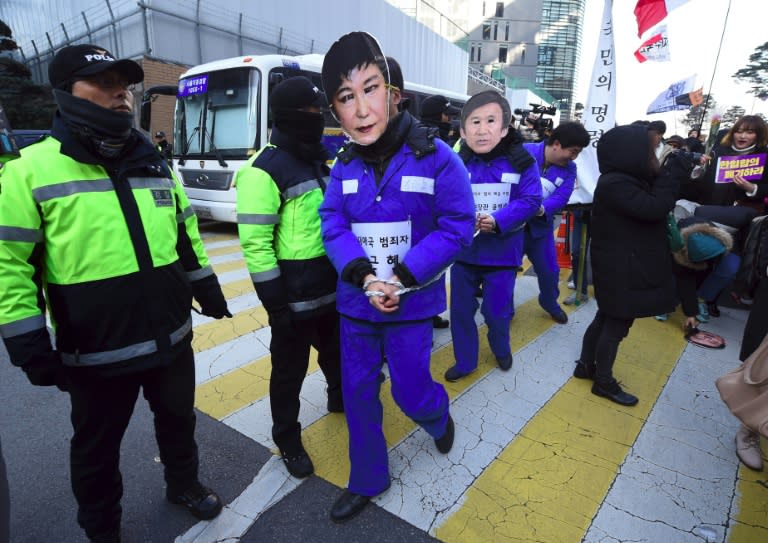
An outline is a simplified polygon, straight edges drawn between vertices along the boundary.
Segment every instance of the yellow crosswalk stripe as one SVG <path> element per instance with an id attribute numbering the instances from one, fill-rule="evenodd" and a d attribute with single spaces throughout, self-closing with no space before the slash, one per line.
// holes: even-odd
<path id="1" fill-rule="evenodd" d="M 313 461 L 317 475 L 338 486 L 345 487 L 349 476 L 348 435 L 344 418 L 340 416 L 325 416 L 304 430 L 302 437 L 304 445 Z M 496 361 L 487 343 L 485 325 L 480 327 L 480 362 L 478 370 L 466 378 L 454 383 L 446 383 L 443 377 L 444 371 L 454 363 L 453 352 L 449 345 L 432 354 L 431 367 L 432 375 L 435 380 L 444 384 L 451 400 L 484 375 L 496 368 Z M 532 299 L 517 307 L 516 314 L 511 327 L 512 335 L 512 351 L 517 351 L 551 327 L 553 323 L 547 314 L 540 309 L 536 300 Z M 416 425 L 400 411 L 392 398 L 389 380 L 382 385 L 380 397 L 384 408 L 384 433 L 390 447 L 399 442 L 415 429 Z"/>
<path id="2" fill-rule="evenodd" d="M 209 257 L 219 256 L 229 254 L 237 253 L 241 252 L 241 248 L 239 244 L 240 243 L 232 245 L 210 249 L 206 249 L 206 252 Z M 233 237 L 229 239 L 237 239 Z"/>
<path id="3" fill-rule="evenodd" d="M 265 308 L 260 305 L 251 309 L 237 313 L 230 319 L 214 320 L 195 327 L 192 344 L 194 352 L 200 352 L 262 328 L 268 325 L 268 318 Z"/>
<path id="4" fill-rule="evenodd" d="M 218 378 L 202 384 L 196 388 L 196 401 L 195 406 L 201 411 L 219 420 L 269 395 L 269 382 L 271 367 L 271 361 L 270 356 L 264 356 Z M 317 353 L 312 349 L 310 353 L 309 373 L 319 369 L 317 362 Z"/>
<path id="5" fill-rule="evenodd" d="M 629 390 L 641 399 L 636 407 L 622 407 L 590 394 L 591 381 L 570 379 L 526 425 L 514 440 L 467 490 L 463 505 L 436 530 L 435 536 L 446 542 L 499 541 L 531 541 L 564 542 L 580 541 L 604 499 L 621 465 L 640 431 L 684 348 L 685 342 L 677 327 L 657 327 L 652 318 L 636 320 L 628 338 L 622 342 L 615 370 L 617 377 L 629 384 Z"/>
<path id="6" fill-rule="evenodd" d="M 212 265 L 213 270 L 217 275 L 238 269 L 242 269 L 246 268 L 246 264 L 242 259 L 233 261 L 215 264 Z"/>
<path id="7" fill-rule="evenodd" d="M 727 539 L 728 543 L 745 543 L 764 542 L 768 541 L 768 484 L 765 473 L 751 470 L 742 465 L 739 469 L 736 490 L 736 500 L 732 529 Z"/>
<path id="8" fill-rule="evenodd" d="M 245 278 L 243 279 L 231 282 L 221 285 L 224 294 L 226 299 L 229 300 L 242 295 L 253 293 L 254 291 L 253 283 L 250 278 Z"/>

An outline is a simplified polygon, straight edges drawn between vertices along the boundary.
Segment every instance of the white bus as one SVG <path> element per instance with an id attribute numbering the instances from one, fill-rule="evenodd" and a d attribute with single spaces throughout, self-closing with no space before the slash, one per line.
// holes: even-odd
<path id="1" fill-rule="evenodd" d="M 267 55 L 237 57 L 203 64 L 192 68 L 180 76 L 178 87 L 166 86 L 150 88 L 145 92 L 141 110 L 141 125 L 145 130 L 149 130 L 152 96 L 156 94 L 176 95 L 173 147 L 174 170 L 182 184 L 198 217 L 227 222 L 236 222 L 236 194 L 233 180 L 236 172 L 250 156 L 268 142 L 271 125 L 268 104 L 270 90 L 283 79 L 299 75 L 305 76 L 312 80 L 318 88 L 322 88 L 320 74 L 323 56 L 318 54 L 300 56 Z M 465 103 L 469 96 L 406 82 L 404 96 L 408 101 L 408 109 L 416 115 L 422 99 L 432 94 L 442 94 L 459 108 Z M 333 155 L 346 139 L 330 113 L 326 113 L 326 126 L 324 142 Z"/>

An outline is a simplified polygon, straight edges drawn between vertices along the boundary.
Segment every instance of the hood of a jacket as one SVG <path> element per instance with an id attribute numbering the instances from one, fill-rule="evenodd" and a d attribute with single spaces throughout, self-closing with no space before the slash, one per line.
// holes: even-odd
<path id="1" fill-rule="evenodd" d="M 680 233 L 684 243 L 682 249 L 672 254 L 676 264 L 696 270 L 701 270 L 706 269 L 708 265 L 706 261 L 700 262 L 691 262 L 688 255 L 688 239 L 691 234 L 695 233 L 699 233 L 711 236 L 715 238 L 721 242 L 725 248 L 726 252 L 731 252 L 733 245 L 733 238 L 728 232 L 708 222 L 696 222 L 680 229 Z"/>
<path id="2" fill-rule="evenodd" d="M 643 125 L 622 125 L 614 128 L 606 132 L 599 140 L 597 144 L 597 153 L 599 168 L 601 174 L 616 172 L 623 173 L 649 181 L 653 179 L 649 162 L 651 154 L 647 127 Z"/>

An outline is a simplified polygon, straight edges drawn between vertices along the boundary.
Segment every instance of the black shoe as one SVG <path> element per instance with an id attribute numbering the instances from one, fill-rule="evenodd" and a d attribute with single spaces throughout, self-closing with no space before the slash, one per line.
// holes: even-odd
<path id="1" fill-rule="evenodd" d="M 306 451 L 302 449 L 302 450 L 295 454 L 289 455 L 281 451 L 281 457 L 288 471 L 293 477 L 300 478 L 308 477 L 314 473 L 314 467 L 312 462 Z"/>
<path id="2" fill-rule="evenodd" d="M 166 491 L 166 497 L 169 502 L 174 504 L 183 505 L 192 515 L 201 520 L 209 520 L 218 516 L 223 506 L 220 497 L 214 492 L 197 481 L 183 492 L 177 494 Z"/>
<path id="3" fill-rule="evenodd" d="M 497 363 L 499 368 L 503 371 L 508 371 L 512 367 L 513 361 L 513 357 L 511 354 L 506 357 L 502 358 L 497 358 Z"/>
<path id="4" fill-rule="evenodd" d="M 453 382 L 457 381 L 469 375 L 475 371 L 475 369 L 467 372 L 464 372 L 458 369 L 459 368 L 455 365 L 446 370 L 444 375 L 445 381 Z"/>
<path id="5" fill-rule="evenodd" d="M 330 517 L 333 522 L 338 523 L 343 523 L 351 519 L 360 513 L 371 500 L 372 496 L 365 496 L 353 493 L 346 489 L 341 496 L 335 502 L 330 512 Z M 389 489 L 390 484 L 387 485 L 378 495 Z"/>
<path id="6" fill-rule="evenodd" d="M 595 382 L 592 387 L 591 392 L 596 395 L 607 398 L 618 404 L 626 406 L 635 406 L 638 402 L 638 398 L 635 396 L 625 392 L 621 388 L 618 382 L 615 379 L 608 383 L 603 383 Z"/>
<path id="7" fill-rule="evenodd" d="M 573 376 L 577 378 L 584 379 L 594 379 L 596 368 L 594 363 L 590 364 L 586 364 L 577 359 L 576 364 L 573 372 Z"/>
<path id="8" fill-rule="evenodd" d="M 443 319 L 441 316 L 437 315 L 438 316 L 434 316 L 432 320 L 433 328 L 438 329 L 444 329 L 449 327 L 450 325 L 449 321 L 447 319 Z"/>
<path id="9" fill-rule="evenodd" d="M 328 412 L 333 413 L 344 413 L 344 404 L 342 394 L 340 390 L 337 392 L 332 392 L 328 394 L 327 404 L 327 408 Z"/>
<path id="10" fill-rule="evenodd" d="M 455 427 L 452 418 L 449 413 L 445 432 L 442 437 L 435 439 L 436 447 L 440 453 L 447 454 L 452 448 L 454 440 L 455 432 Z"/>
<path id="11" fill-rule="evenodd" d="M 721 316 L 721 312 L 716 302 L 706 302 L 707 307 L 709 315 L 716 318 Z"/>
<path id="12" fill-rule="evenodd" d="M 556 322 L 560 324 L 566 324 L 568 321 L 568 316 L 562 309 L 558 309 L 558 310 L 550 314 L 551 318 Z"/>

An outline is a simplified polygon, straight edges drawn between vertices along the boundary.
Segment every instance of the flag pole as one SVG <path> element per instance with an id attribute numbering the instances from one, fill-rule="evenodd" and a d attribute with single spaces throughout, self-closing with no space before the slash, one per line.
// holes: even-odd
<path id="1" fill-rule="evenodd" d="M 707 111 L 708 104 L 716 72 L 720 54 L 728 21 L 731 5 L 731 0 L 728 0 L 728 6 L 724 20 L 723 29 L 720 40 L 710 83 L 709 91 L 705 99 L 701 118 L 698 127 L 700 128 L 703 124 Z"/>

